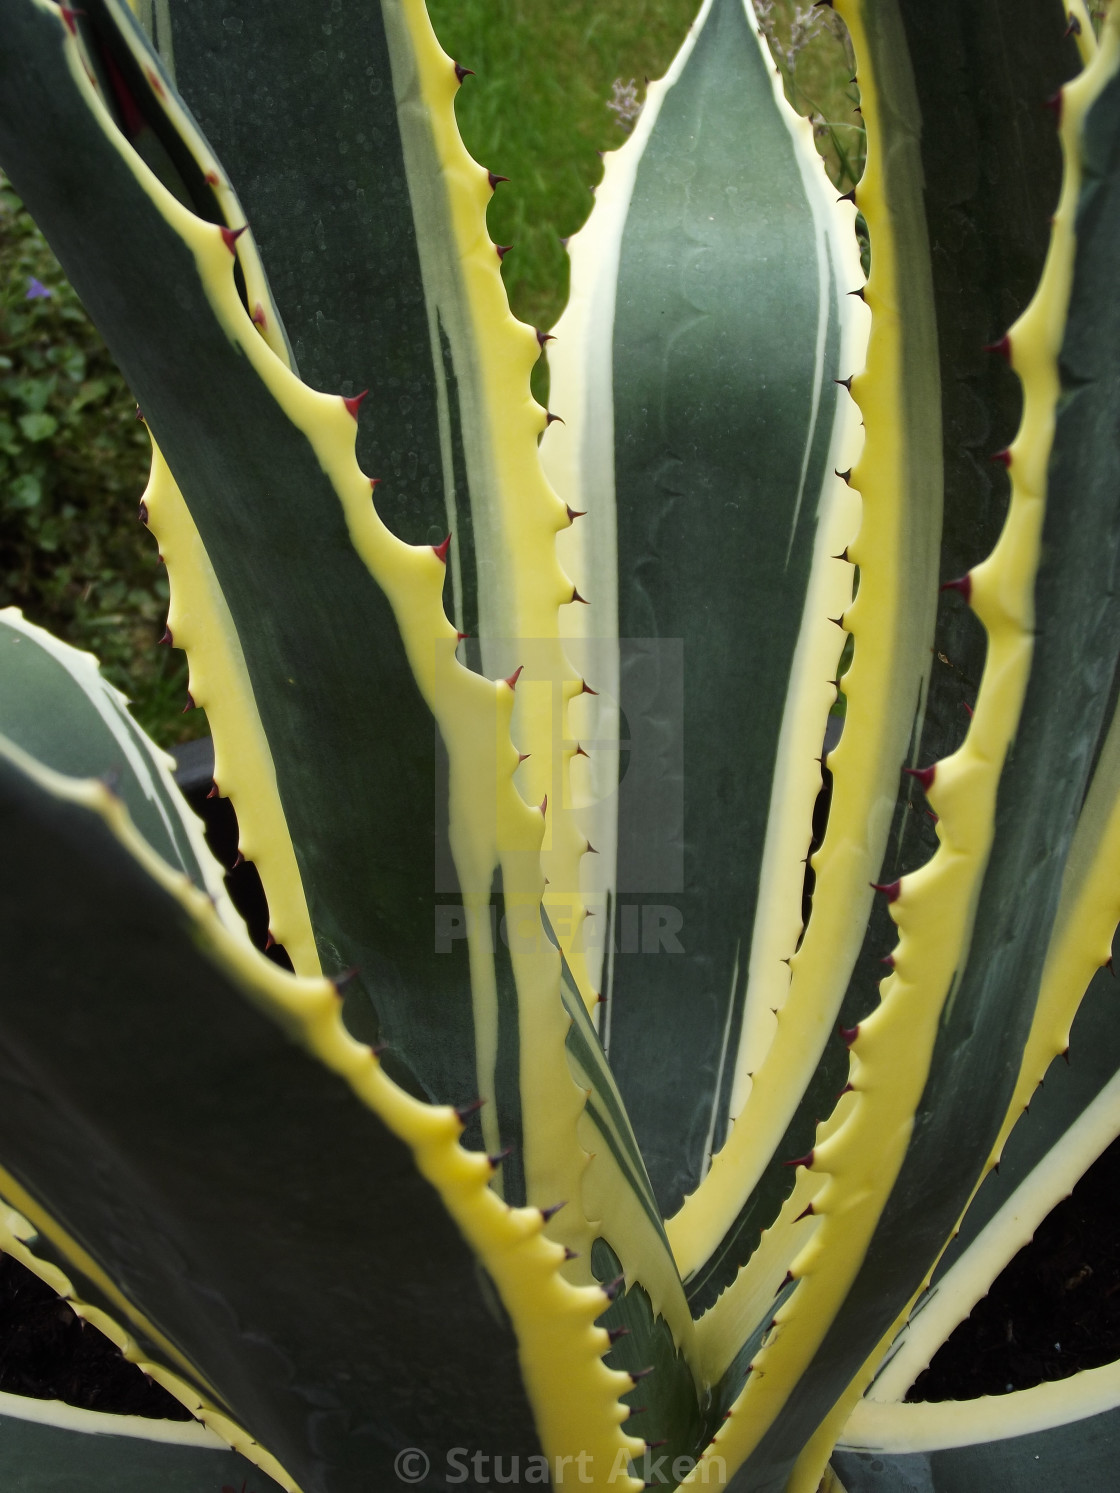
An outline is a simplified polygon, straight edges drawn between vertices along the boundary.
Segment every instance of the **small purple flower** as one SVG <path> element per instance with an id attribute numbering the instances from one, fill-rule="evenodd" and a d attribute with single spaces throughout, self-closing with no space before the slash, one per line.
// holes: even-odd
<path id="1" fill-rule="evenodd" d="M 52 294 L 51 290 L 44 285 L 40 280 L 35 277 L 30 277 L 26 294 L 25 299 L 29 300 L 50 298 Z"/>
<path id="2" fill-rule="evenodd" d="M 635 79 L 631 78 L 628 83 L 623 83 L 622 78 L 615 78 L 613 85 L 613 98 L 606 101 L 606 107 L 615 112 L 618 125 L 623 128 L 631 126 L 641 112 L 642 104 L 639 98 Z"/>

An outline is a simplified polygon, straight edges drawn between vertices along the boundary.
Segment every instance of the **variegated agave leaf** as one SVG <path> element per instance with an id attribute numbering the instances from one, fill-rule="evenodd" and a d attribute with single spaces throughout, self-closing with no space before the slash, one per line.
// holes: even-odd
<path id="1" fill-rule="evenodd" d="M 1111 1046 L 1047 1101 L 1041 1142 L 1014 1124 L 1067 1033 L 1115 926 L 1116 384 L 1110 305 L 1117 29 L 1062 104 L 1065 183 L 1040 291 L 1009 334 L 1010 370 L 987 352 L 1035 291 L 1060 171 L 1052 121 L 1037 105 L 1076 65 L 1059 6 L 1026 0 L 1005 67 L 997 5 L 836 0 L 857 45 L 869 163 L 856 194 L 872 243 L 864 285 L 851 222 L 786 104 L 744 0 L 708 0 L 573 244 L 573 295 L 551 361 L 557 424 L 536 461 L 546 417 L 527 394 L 537 337 L 509 319 L 483 214 L 493 183 L 464 153 L 452 117 L 461 71 L 438 49 L 418 0 L 347 9 L 339 48 L 307 9 L 141 5 L 163 62 L 118 0 L 72 10 L 20 0 L 0 13 L 0 155 L 116 350 L 158 445 L 145 508 L 170 569 L 173 633 L 215 727 L 219 784 L 232 794 L 297 978 L 264 965 L 204 898 L 146 848 L 106 786 L 67 780 L 11 745 L 0 768 L 6 824 L 25 852 L 8 865 L 5 1028 L 12 1106 L 1 1145 L 10 1245 L 158 1372 L 198 1415 L 283 1486 L 339 1491 L 388 1480 L 401 1445 L 490 1436 L 506 1455 L 591 1456 L 595 1485 L 637 1487 L 655 1450 L 659 1475 L 754 1493 L 814 1493 L 838 1435 L 840 1479 L 920 1474 L 938 1490 L 991 1464 L 946 1447 L 930 1411 L 898 1403 L 912 1377 L 1022 1234 L 1006 1210 L 1037 1215 L 1110 1136 Z M 38 670 L 102 743 L 75 761 L 50 758 L 38 683 L 22 745 L 68 773 L 104 772 L 105 689 L 38 640 Z M 43 891 L 51 849 L 66 868 L 65 916 L 92 996 L 67 1028 L 74 964 L 29 965 L 14 930 L 58 925 Z M 855 643 L 827 829 L 807 875 L 825 732 L 846 633 Z M 971 454 L 1011 440 L 1022 380 L 1022 430 L 988 480 Z M 1076 1389 L 1047 1394 L 1050 1425 L 1072 1418 Z M 486 1374 L 452 1384 L 483 1342 Z M 1012 1443 L 1038 1399 L 1011 1404 Z M 977 181 L 953 175 L 970 159 L 993 163 Z M 1108 1024 L 1096 991 L 1079 1021 Z M 982 1181 L 1006 1143 L 1007 1179 Z M 329 980 L 356 964 L 343 1005 Z M 1107 1370 L 1088 1406 L 1109 1413 Z M 172 70 L 224 164 L 177 96 Z M 961 1420 L 990 1435 L 983 1405 Z"/>
<path id="2" fill-rule="evenodd" d="M 7 1486 L 38 1493 L 69 1484 L 98 1493 L 103 1489 L 129 1493 L 149 1493 L 154 1486 L 172 1493 L 196 1493 L 199 1488 L 251 1487 L 275 1489 L 277 1484 L 240 1455 L 230 1450 L 217 1434 L 194 1422 L 162 1421 L 76 1409 L 65 1404 L 0 1393 L 0 1472 Z"/>
<path id="3" fill-rule="evenodd" d="M 863 296 L 873 315 L 866 370 L 851 383 L 868 435 L 849 479 L 862 498 L 863 520 L 846 553 L 859 567 L 859 596 L 842 620 L 855 639 L 844 740 L 830 760 L 836 783 L 828 834 L 816 856 L 813 907 L 768 1052 L 753 1074 L 728 1144 L 668 1228 L 698 1319 L 698 1340 L 717 1369 L 735 1361 L 756 1368 L 713 1450 L 746 1460 L 741 1487 L 814 1487 L 840 1416 L 859 1386 L 860 1341 L 873 1354 L 876 1312 L 885 1332 L 936 1257 L 986 1164 L 1005 1113 L 1018 1114 L 1013 1076 L 1032 1069 L 1027 1034 L 1042 969 L 1068 837 L 1040 856 L 1052 870 L 1038 918 L 993 959 L 1019 906 L 1007 870 L 1032 864 L 1029 837 L 1057 832 L 1025 813 L 1008 839 L 1007 811 L 998 812 L 994 845 L 974 763 L 1001 755 L 973 725 L 965 752 L 928 774 L 929 759 L 947 757 L 969 729 L 961 696 L 983 667 L 984 638 L 970 623 L 934 621 L 935 585 L 973 564 L 1000 532 L 999 490 L 988 501 L 987 531 L 977 521 L 976 494 L 987 486 L 967 451 L 969 401 L 987 408 L 995 451 L 1014 433 L 1016 387 L 982 346 L 999 340 L 1009 308 L 984 291 L 1010 259 L 1023 261 L 1013 292 L 1024 307 L 1041 264 L 1048 208 L 1037 163 L 1050 160 L 1045 113 L 1034 104 L 1035 155 L 1020 134 L 1025 101 L 1045 98 L 1073 65 L 1060 14 L 1043 5 L 1023 20 L 1018 72 L 1003 75 L 1007 94 L 989 88 L 983 19 L 882 5 L 844 9 L 856 38 L 869 134 L 869 170 L 856 195 L 871 230 L 872 274 Z M 589 507 L 621 479 L 640 444 L 606 397 L 623 342 L 611 333 L 611 276 L 579 278 L 578 246 L 571 322 L 592 350 L 568 383 L 597 389 L 577 410 L 578 428 L 549 434 L 551 472 L 571 505 Z M 872 880 L 904 933 L 881 1010 L 867 1022 L 881 974 L 869 973 L 892 946 L 877 913 L 862 949 L 849 938 L 865 919 Z M 970 194 L 945 177 L 965 128 L 978 133 L 1002 165 Z M 983 1010 L 989 1034 L 971 1049 L 972 1079 L 933 1019 L 919 1040 L 915 1012 L 930 1020 L 940 1000 L 965 1032 Z M 683 1003 L 650 1025 L 650 1047 L 694 1042 L 698 1005 Z M 1030 731 L 993 682 L 991 708 L 1022 772 Z M 658 555 L 629 571 L 618 522 L 607 512 L 605 532 L 619 536 L 617 574 L 649 603 Z M 1055 734 L 1043 728 L 1030 772 L 1068 781 Z M 1085 968 L 1070 982 L 1080 996 L 1116 920 L 1108 892 Z M 816 1127 L 843 1082 L 843 1043 L 827 1034 L 838 1017 L 854 1053 L 850 1089 L 829 1123 Z M 980 607 L 989 632 L 989 678 L 1000 681 L 1011 637 Z M 954 236 L 931 264 L 926 212 L 951 211 Z M 660 1129 L 656 1104 L 646 1114 L 654 1151 L 672 1152 L 681 1120 Z M 1024 427 L 1046 458 L 1049 424 L 1034 406 Z M 695 588 L 694 615 L 705 616 L 719 557 Z M 961 948 L 969 947 L 976 994 L 953 979 Z M 638 401 L 659 432 L 674 401 Z M 626 1094 L 627 1050 L 614 1051 L 618 1006 L 611 1012 L 612 1054 Z M 638 1027 L 651 1011 L 636 983 L 629 1014 Z M 939 844 L 949 846 L 926 872 L 900 880 Z M 649 357 L 637 377 L 659 378 L 666 360 Z M 1099 634 L 1094 645 L 1103 661 L 1116 657 L 1111 637 Z M 965 51 L 971 74 L 936 64 Z M 915 88 L 908 58 L 922 55 L 924 89 Z M 838 1395 L 840 1401 L 799 1461 L 804 1443 Z M 948 110 L 940 79 L 951 77 L 961 93 Z M 566 357 L 561 337 L 552 361 L 561 388 Z M 1051 1046 L 1026 1082 L 1026 1096 L 1057 1048 Z M 1010 576 L 1006 539 L 992 572 Z M 990 278 L 976 274 L 976 250 L 994 267 Z M 943 818 L 923 815 L 919 787 Z M 971 922 L 982 896 L 987 927 Z M 1084 622 L 1054 644 L 1057 657 Z M 651 512 L 650 481 L 637 511 Z M 942 787 L 958 772 L 967 790 Z M 600 542 L 589 565 L 606 565 Z M 893 826 L 882 809 L 897 797 Z M 806 1150 L 794 1179 L 788 1162 Z M 1086 458 L 1109 470 L 1103 451 Z M 1033 572 L 1016 581 L 1029 595 Z"/>
<path id="4" fill-rule="evenodd" d="M 227 926 L 236 931 L 241 925 L 225 891 L 222 870 L 208 850 L 198 817 L 189 810 L 171 776 L 174 759 L 157 749 L 131 718 L 125 698 L 101 677 L 95 658 L 62 642 L 25 619 L 16 608 L 0 609 L 0 733 L 43 765 L 72 778 L 102 777 L 121 799 L 139 833 L 163 861 L 177 868 L 210 896 Z"/>
<path id="5" fill-rule="evenodd" d="M 633 1446 L 611 1413 L 628 1378 L 601 1365 L 606 1334 L 591 1324 L 607 1303 L 601 1290 L 569 1286 L 559 1274 L 565 1251 L 544 1238 L 538 1209 L 510 1209 L 493 1193 L 491 1162 L 460 1147 L 462 1121 L 451 1107 L 431 1107 L 404 1094 L 342 1025 L 340 996 L 328 980 L 287 976 L 223 928 L 207 897 L 156 858 L 104 784 L 61 777 L 4 743 L 0 763 L 5 856 L 2 1173 L 5 1246 L 53 1283 L 222 1438 L 286 1489 L 355 1489 L 389 1478 L 401 1449 L 485 1435 L 526 1459 L 574 1437 L 606 1462 Z M 466 1386 L 461 1369 L 477 1353 L 487 1369 Z M 566 1364 L 563 1393 L 552 1377 Z"/>
<path id="6" fill-rule="evenodd" d="M 82 15 L 26 4 L 12 13 L 10 58 L 37 47 L 43 68 L 5 79 L 10 123 L 35 112 L 45 122 L 35 141 L 5 142 L 10 167 L 100 321 L 138 395 L 158 447 L 144 513 L 158 536 L 172 585 L 171 635 L 189 651 L 192 698 L 207 707 L 215 732 L 218 783 L 237 805 L 244 853 L 258 863 L 272 910 L 272 930 L 302 972 L 357 970 L 346 1005 L 353 1030 L 389 1046 L 385 1061 L 414 1091 L 463 1104 L 490 1099 L 474 1143 L 516 1152 L 504 1184 L 512 1201 L 533 1194 L 553 1202 L 576 1189 L 564 1174 L 583 1165 L 573 1132 L 580 1105 L 562 1061 L 568 1022 L 559 994 L 559 962 L 539 928 L 541 814 L 523 803 L 512 780 L 518 757 L 508 738 L 513 686 L 488 681 L 455 660 L 456 629 L 442 609 L 450 550 L 401 540 L 383 523 L 353 452 L 359 398 L 317 393 L 295 378 L 282 327 L 233 190 L 126 10 L 108 0 Z M 458 295 L 459 389 L 476 363 L 497 372 L 465 402 L 494 464 L 487 511 L 502 561 L 487 590 L 497 607 L 518 612 L 502 580 L 530 568 L 536 577 L 525 615 L 503 630 L 547 640 L 541 568 L 552 565 L 551 631 L 566 586 L 551 547 L 565 512 L 539 476 L 527 511 L 523 475 L 545 415 L 528 397 L 527 376 L 538 342 L 509 318 L 482 213 L 491 185 L 459 144 L 451 111 L 457 72 L 436 45 L 419 4 L 363 21 L 399 152 L 409 131 L 427 141 L 418 171 L 443 218 L 424 240 L 450 261 L 455 284 L 432 290 L 431 314 Z M 525 1133 L 518 1079 L 540 1053 L 533 1093 L 569 1120 L 569 1161 L 560 1164 Z M 367 355 L 380 357 L 380 397 L 400 403 L 394 347 L 413 333 L 381 310 L 369 320 Z M 433 331 L 425 381 L 409 395 L 437 435 L 450 407 L 441 343 Z M 417 230 L 396 173 L 384 172 L 395 243 L 413 246 L 408 316 L 424 288 L 416 256 Z M 281 74 L 307 52 L 308 17 L 246 41 L 277 49 L 260 62 Z M 503 922 L 527 930 L 508 947 L 490 933 Z M 418 500 L 432 483 L 405 473 L 399 485 Z M 190 66 L 189 34 L 175 48 L 178 66 Z M 438 462 L 449 449 L 441 435 L 425 459 Z M 275 146 L 273 119 L 264 119 L 259 134 Z M 441 471 L 451 491 L 457 458 Z M 482 438 L 499 424 L 503 442 Z"/>
<path id="7" fill-rule="evenodd" d="M 855 410 L 842 382 L 859 365 L 867 313 L 848 293 L 862 284 L 850 205 L 837 203 L 805 123 L 788 106 L 750 8 L 738 0 L 705 4 L 668 78 L 653 86 L 631 141 L 609 160 L 590 223 L 571 243 L 573 294 L 549 352 L 558 424 L 545 437 L 545 464 L 570 507 L 587 512 L 563 539 L 564 560 L 590 604 L 569 617 L 570 647 L 597 695 L 580 702 L 588 741 L 586 830 L 599 852 L 594 885 L 597 936 L 588 976 L 605 1003 L 603 1034 L 666 1214 L 704 1177 L 769 1041 L 801 925 L 801 895 L 827 717 L 844 636 L 835 620 L 851 599 L 852 567 L 839 557 L 857 521 L 852 494 L 839 476 L 859 449 Z"/>
<path id="8" fill-rule="evenodd" d="M 245 853 L 257 860 L 271 901 L 274 931 L 306 978 L 359 964 L 346 1004 L 352 1029 L 390 1042 L 384 1062 L 414 1090 L 465 1106 L 452 1129 L 497 1154 L 514 1141 L 508 1173 L 476 1155 L 488 1196 L 504 1187 L 507 1203 L 573 1200 L 549 1231 L 577 1242 L 588 1232 L 578 1195 L 586 1158 L 575 1129 L 586 1099 L 573 1082 L 565 1050 L 571 1022 L 561 998 L 561 961 L 540 928 L 542 810 L 524 803 L 512 781 L 519 757 L 509 738 L 514 683 L 492 682 L 455 661 L 456 629 L 442 611 L 449 550 L 400 540 L 382 524 L 352 452 L 359 403 L 300 384 L 236 198 L 159 62 L 120 5 L 93 6 L 82 15 L 30 0 L 4 12 L 1 137 L 4 162 L 47 228 L 129 375 L 159 446 L 145 506 L 172 578 L 171 632 L 192 659 L 192 691 L 214 722 L 218 781 L 237 801 Z M 451 111 L 457 70 L 437 47 L 418 3 L 369 24 L 398 133 L 411 121 L 440 161 L 435 196 L 458 233 L 450 252 L 461 283 L 460 326 L 491 328 L 466 351 L 492 370 L 476 418 L 502 427 L 487 510 L 509 573 L 520 573 L 525 613 L 507 630 L 547 641 L 568 589 L 551 548 L 565 511 L 530 464 L 537 505 L 526 508 L 523 475 L 545 415 L 528 397 L 527 375 L 538 341 L 509 318 L 482 214 L 491 184 L 458 143 Z M 577 1407 L 587 1391 L 596 1402 L 595 1452 L 611 1465 L 640 1446 L 619 1431 L 618 1393 L 633 1380 L 598 1363 L 609 1339 L 591 1321 L 607 1305 L 585 1254 L 556 1243 L 545 1258 L 570 1275 L 586 1363 L 539 1351 L 540 1372 L 551 1379 L 533 1423 L 562 1418 L 585 1449 L 589 1420 Z M 398 328 L 375 324 L 370 333 L 388 369 Z M 386 1449 L 397 1435 L 370 1395 L 376 1444 Z M 441 900 L 468 936 L 438 941 Z M 439 362 L 430 365 L 426 397 L 443 406 Z M 491 935 L 491 911 L 515 930 L 509 947 Z M 533 1351 L 522 1333 L 519 1362 L 528 1375 Z M 326 1461 L 307 1482 L 343 1476 Z M 25 1176 L 30 1194 L 50 1189 L 50 1179 Z M 498 575 L 489 589 L 496 605 L 509 606 Z M 42 125 L 29 141 L 20 123 L 34 116 Z M 547 1334 L 555 1350 L 558 1321 L 549 1307 Z M 487 1311 L 488 1293 L 463 1296 Z M 490 1097 L 479 1123 L 472 1100 Z"/>
<path id="9" fill-rule="evenodd" d="M 992 1141 L 986 1175 L 908 1328 L 897 1338 L 843 1433 L 836 1465 L 850 1490 L 888 1487 L 900 1476 L 929 1491 L 971 1486 L 997 1470 L 1025 1490 L 1052 1486 L 1056 1468 L 1067 1467 L 1081 1486 L 1091 1486 L 1105 1474 L 1120 1393 L 1116 1365 L 1101 1366 L 1034 1389 L 951 1407 L 900 1404 L 908 1385 L 1020 1246 L 1116 1135 L 1117 1030 L 1107 976 L 1093 973 L 1109 960 L 1117 916 L 1116 637 L 1109 632 L 1116 557 L 1115 473 L 1117 469 L 1115 331 L 1103 315 L 1100 288 L 1109 276 L 1115 232 L 1119 39 L 1113 22 L 1096 57 L 1087 25 L 1080 31 L 1089 66 L 1081 79 L 1061 92 L 1059 103 L 1066 175 L 1045 273 L 1032 304 L 1010 330 L 1007 354 L 1023 382 L 1024 418 L 1009 454 L 1015 512 L 1045 499 L 1039 571 L 1033 589 L 1034 642 L 1023 710 L 1000 796 L 989 877 L 1019 836 L 1037 837 L 1037 849 L 1012 851 L 1009 869 L 1020 879 L 1012 918 L 1032 953 L 1028 988 L 1038 992 L 1020 1063 L 1001 1072 L 999 1093 L 1011 1096 Z M 1031 771 L 1031 747 L 1049 757 L 1047 777 L 1027 813 L 1016 803 L 1013 785 Z M 1016 976 L 1013 937 L 1000 958 L 985 957 L 1004 978 Z M 970 1082 L 957 1049 L 953 1087 Z M 983 589 L 978 609 L 992 631 L 992 614 Z M 962 980 L 956 1000 L 968 1001 L 968 984 Z M 984 588 L 996 557 L 977 578 Z M 982 937 L 981 902 L 973 944 Z"/>

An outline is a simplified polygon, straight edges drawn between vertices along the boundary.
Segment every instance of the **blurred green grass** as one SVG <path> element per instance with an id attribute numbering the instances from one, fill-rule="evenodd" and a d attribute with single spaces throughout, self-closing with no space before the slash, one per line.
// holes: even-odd
<path id="1" fill-rule="evenodd" d="M 592 187 L 603 175 L 599 152 L 620 146 L 628 132 L 608 106 L 615 79 L 639 85 L 665 72 L 696 12 L 696 0 L 569 0 L 564 4 L 543 5 L 540 0 L 430 0 L 429 13 L 442 46 L 462 65 L 476 72 L 465 79 L 456 104 L 459 128 L 472 154 L 495 173 L 511 178 L 498 189 L 488 215 L 491 237 L 513 248 L 504 261 L 503 274 L 515 313 L 535 326 L 550 327 L 562 309 L 567 289 L 567 259 L 561 239 L 577 230 L 592 209 Z"/>
<path id="2" fill-rule="evenodd" d="M 592 188 L 602 176 L 601 152 L 621 146 L 629 131 L 610 106 L 616 79 L 623 86 L 633 81 L 643 97 L 647 80 L 664 75 L 698 10 L 697 0 L 569 0 L 561 6 L 538 0 L 429 0 L 429 13 L 443 47 L 463 66 L 474 70 L 459 92 L 457 111 L 460 132 L 473 155 L 495 173 L 511 179 L 499 187 L 488 216 L 493 240 L 512 247 L 502 269 L 514 313 L 544 330 L 558 318 L 567 296 L 567 258 L 561 240 L 581 227 L 592 207 Z M 858 96 L 850 81 L 853 68 L 842 25 L 830 11 L 807 0 L 755 0 L 793 104 L 806 114 L 817 104 L 828 124 L 818 128 L 818 141 L 833 179 L 846 191 L 862 166 L 862 129 L 852 110 Z"/>
<path id="3" fill-rule="evenodd" d="M 137 520 L 138 502 L 147 480 L 150 447 L 145 427 L 137 421 L 135 401 L 38 229 L 0 174 L 0 606 L 19 605 L 29 619 L 98 656 L 107 677 L 133 699 L 136 717 L 161 741 L 172 742 L 205 726 L 181 715 L 187 672 L 183 654 L 156 646 L 165 624 L 169 588 L 152 540 Z"/>
<path id="4" fill-rule="evenodd" d="M 180 713 L 187 687 L 183 654 L 159 647 L 168 590 L 152 541 L 135 519 L 148 468 L 146 432 L 134 419 L 134 401 L 41 235 L 0 177 L 0 605 L 20 605 L 30 619 L 102 658 L 107 675 L 133 699 L 135 714 L 158 741 L 170 746 L 206 731 L 203 712 Z M 488 212 L 491 237 L 511 247 L 502 272 L 515 315 L 544 330 L 554 324 L 567 296 L 567 260 L 562 241 L 586 220 L 602 170 L 600 153 L 623 144 L 631 127 L 611 105 L 619 89 L 643 97 L 647 79 L 663 76 L 699 7 L 696 0 L 428 0 L 433 23 L 444 48 L 475 76 L 467 77 L 456 101 L 460 130 L 474 157 L 509 181 L 500 186 Z M 804 113 L 815 107 L 818 144 L 834 181 L 845 191 L 860 169 L 862 139 L 843 28 L 831 11 L 808 0 L 754 0 L 791 98 Z M 543 361 L 533 375 L 537 397 L 546 400 Z M 33 278 L 51 295 L 26 297 Z"/>

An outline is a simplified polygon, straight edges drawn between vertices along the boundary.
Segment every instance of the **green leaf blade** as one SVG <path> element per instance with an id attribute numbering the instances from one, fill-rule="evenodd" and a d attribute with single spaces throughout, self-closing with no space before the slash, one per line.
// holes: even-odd
<path id="1" fill-rule="evenodd" d="M 1013 1486 L 1017 1493 L 1079 1493 L 1086 1488 L 1107 1487 L 1115 1469 L 1115 1442 L 1120 1430 L 1120 1411 L 1113 1411 L 1042 1432 L 948 1450 L 896 1454 L 841 1449 L 831 1459 L 847 1493 L 975 1493 L 975 1489 L 995 1485 Z"/>
<path id="2" fill-rule="evenodd" d="M 102 777 L 112 782 L 142 836 L 158 855 L 223 904 L 227 904 L 220 868 L 203 841 L 201 823 L 189 809 L 168 773 L 171 762 L 146 736 L 131 717 L 123 697 L 101 677 L 92 657 L 58 641 L 10 608 L 0 611 L 0 733 L 47 767 L 74 778 Z"/>
<path id="3" fill-rule="evenodd" d="M 629 144 L 611 164 L 573 270 L 573 304 L 558 328 L 553 400 L 564 419 L 578 415 L 578 435 L 549 435 L 573 447 L 574 481 L 555 457 L 556 481 L 579 517 L 577 581 L 591 606 L 573 634 L 573 656 L 604 699 L 588 738 L 619 736 L 617 784 L 591 763 L 606 813 L 589 812 L 587 834 L 605 856 L 606 900 L 596 914 L 605 1040 L 663 1212 L 671 1215 L 700 1182 L 725 1138 L 780 995 L 782 966 L 796 945 L 806 853 L 820 750 L 843 633 L 826 620 L 851 597 L 808 600 L 831 561 L 822 541 L 837 513 L 848 394 L 837 383 L 849 373 L 850 290 L 858 280 L 854 236 L 846 259 L 833 188 L 772 78 L 769 54 L 741 0 L 708 4 Z M 760 884 L 771 857 L 781 862 L 777 915 Z M 831 634 L 820 658 L 806 666 L 811 628 Z M 806 694 L 816 723 L 806 728 L 796 708 Z M 578 366 L 566 352 L 565 339 L 581 339 Z"/>
<path id="4" fill-rule="evenodd" d="M 361 972 L 349 1007 L 356 1031 L 410 1048 L 396 1070 L 425 1091 L 462 1104 L 478 1093 L 464 940 L 445 953 L 435 952 L 433 908 L 438 844 L 448 831 L 437 819 L 446 773 L 433 714 L 420 691 L 390 603 L 355 548 L 341 502 L 306 432 L 290 420 L 221 324 L 190 246 L 169 226 L 157 192 L 137 178 L 125 151 L 91 114 L 65 63 L 62 25 L 29 3 L 7 12 L 0 150 L 93 317 L 98 320 L 187 501 L 231 615 L 267 741 L 324 968 L 334 975 L 354 966 Z M 438 1003 L 442 1024 L 417 1022 L 410 1008 L 418 990 Z M 33 142 L 19 128 L 28 113 L 42 120 Z M 370 728 L 392 701 L 393 730 Z M 459 902 L 454 883 L 444 900 Z"/>
<path id="5" fill-rule="evenodd" d="M 436 356 L 406 171 L 383 7 L 349 1 L 326 20 L 302 6 L 267 12 L 249 3 L 176 7 L 168 17 L 176 83 L 240 192 L 302 377 L 315 389 L 352 396 L 370 390 L 358 420 L 358 458 L 364 470 L 378 479 L 377 506 L 389 528 L 409 542 L 440 544 L 449 530 Z"/>
<path id="6" fill-rule="evenodd" d="M 1117 330 L 1100 297 L 1104 278 L 1113 273 L 1120 194 L 1116 175 L 1117 81 L 1098 71 L 1099 99 L 1089 115 L 1081 145 L 1085 176 L 1077 213 L 1073 287 L 1058 366 L 1062 385 L 1048 467 L 1039 561 L 1033 580 L 1032 650 L 1022 706 L 998 784 L 990 849 L 979 868 L 962 955 L 945 1000 L 904 1160 L 846 1298 L 822 1340 L 815 1360 L 742 1472 L 744 1490 L 787 1476 L 805 1442 L 919 1289 L 981 1177 L 1014 1090 L 1062 889 L 1064 867 L 1106 721 L 1120 632 L 1112 600 L 1120 557 L 1120 512 L 1115 499 L 1120 452 L 1115 415 Z M 873 1093 L 891 1080 L 868 1060 L 865 1076 L 855 1067 L 855 1087 Z M 1060 47 L 1060 16 L 1048 19 L 1054 47 Z M 907 912 L 901 902 L 902 956 L 906 953 Z M 915 942 L 930 935 L 929 925 L 916 925 Z M 1044 413 L 1047 395 L 1039 395 L 1033 408 Z M 1023 344 L 1038 332 L 1023 323 Z M 1063 292 L 1044 287 L 1039 300 Z M 896 993 L 887 987 L 883 1013 Z"/>
<path id="7" fill-rule="evenodd" d="M 0 1473 L 7 1487 L 22 1493 L 150 1493 L 154 1487 L 169 1493 L 216 1493 L 225 1485 L 252 1488 L 258 1493 L 278 1489 L 278 1484 L 235 1452 L 207 1442 L 207 1434 L 199 1427 L 184 1428 L 181 1422 L 138 1422 L 138 1418 L 74 1411 L 68 1406 L 0 1393 Z"/>
<path id="8" fill-rule="evenodd" d="M 47 792 L 5 757 L 0 769 L 7 872 L 3 889 L 3 1062 L 8 1093 L 0 1144 L 9 1198 L 14 1180 L 30 1200 L 15 1199 L 40 1232 L 35 1252 L 72 1276 L 84 1296 L 124 1317 L 146 1356 L 171 1367 L 252 1433 L 304 1487 L 346 1493 L 392 1477 L 395 1453 L 405 1446 L 473 1445 L 483 1427 L 492 1443 L 537 1455 L 533 1418 L 522 1389 L 516 1341 L 434 1185 L 420 1176 L 407 1147 L 343 1079 L 315 1060 L 210 945 L 180 903 L 151 878 L 90 808 Z M 461 1366 L 478 1355 L 487 1372 L 464 1377 Z M 55 948 L 46 965 L 36 951 Z"/>

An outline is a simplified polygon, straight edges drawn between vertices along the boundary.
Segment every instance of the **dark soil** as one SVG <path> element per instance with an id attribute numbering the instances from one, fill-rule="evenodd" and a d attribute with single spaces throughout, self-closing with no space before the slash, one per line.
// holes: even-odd
<path id="1" fill-rule="evenodd" d="M 0 1255 L 0 1391 L 40 1398 L 62 1400 L 79 1408 L 157 1418 L 190 1420 L 189 1412 L 120 1353 L 97 1329 L 85 1323 L 53 1290 L 11 1257 Z"/>
<path id="2" fill-rule="evenodd" d="M 1032 1242 L 1023 1248 L 937 1354 L 908 1394 L 908 1400 L 937 1401 L 1007 1393 L 1104 1365 L 1120 1357 L 1120 1231 L 1116 1201 L 1120 1194 L 1120 1144 L 1118 1140 L 1103 1153 L 1068 1197 L 1042 1222 Z"/>
<path id="3" fill-rule="evenodd" d="M 281 945 L 269 942 L 268 908 L 259 874 L 254 864 L 241 858 L 238 849 L 238 823 L 232 803 L 222 796 L 209 796 L 215 785 L 210 777 L 200 773 L 194 781 L 183 783 L 184 773 L 176 775 L 191 807 L 203 820 L 207 843 L 212 853 L 226 871 L 226 886 L 232 902 L 243 919 L 252 942 L 283 968 L 292 971 L 291 961 Z M 206 773 L 212 770 L 212 748 L 205 759 Z M 190 744 L 191 748 L 210 747 L 207 741 Z"/>

